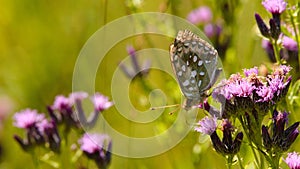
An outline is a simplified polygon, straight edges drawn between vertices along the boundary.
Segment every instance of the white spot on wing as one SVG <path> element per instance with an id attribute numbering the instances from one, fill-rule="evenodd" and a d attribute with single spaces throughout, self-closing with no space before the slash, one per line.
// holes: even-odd
<path id="1" fill-rule="evenodd" d="M 181 84 L 186 87 L 187 86 L 189 85 L 189 81 L 187 80 L 186 80 Z"/>
<path id="2" fill-rule="evenodd" d="M 201 66 L 203 63 L 203 61 L 201 60 L 198 61 L 198 66 Z"/>
<path id="3" fill-rule="evenodd" d="M 194 69 L 191 73 L 191 77 L 195 77 L 197 75 L 197 71 L 195 70 Z"/>
<path id="4" fill-rule="evenodd" d="M 182 71 L 178 71 L 177 75 L 178 73 L 178 76 L 182 76 Z"/>
<path id="5" fill-rule="evenodd" d="M 203 76 L 204 74 L 205 76 L 205 72 L 200 72 L 199 75 Z"/>
<path id="6" fill-rule="evenodd" d="M 202 83 L 202 81 L 200 79 L 198 82 L 198 87 L 200 87 Z"/>
<path id="7" fill-rule="evenodd" d="M 178 58 L 178 55 L 175 55 L 174 58 L 175 62 Z"/>
<path id="8" fill-rule="evenodd" d="M 181 68 L 184 72 L 186 69 L 185 64 L 184 66 L 183 64 Z"/>
<path id="9" fill-rule="evenodd" d="M 198 56 L 194 55 L 193 60 L 193 62 L 196 62 L 197 61 L 197 57 Z"/>

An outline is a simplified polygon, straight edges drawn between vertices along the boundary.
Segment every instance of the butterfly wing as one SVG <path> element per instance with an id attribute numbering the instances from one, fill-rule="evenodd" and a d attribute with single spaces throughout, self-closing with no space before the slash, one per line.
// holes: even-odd
<path id="1" fill-rule="evenodd" d="M 219 72 L 216 68 L 217 66 L 217 60 L 218 54 L 216 50 L 209 44 L 188 30 L 179 31 L 177 36 L 174 42 L 170 47 L 170 57 L 173 70 L 176 76 L 182 92 L 186 98 L 190 100 L 190 104 L 196 104 L 200 102 L 204 94 L 213 84 Z"/>

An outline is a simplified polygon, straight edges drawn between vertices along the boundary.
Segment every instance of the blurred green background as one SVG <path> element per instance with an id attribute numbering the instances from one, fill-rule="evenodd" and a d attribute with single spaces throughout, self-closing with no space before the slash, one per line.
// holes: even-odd
<path id="1" fill-rule="evenodd" d="M 123 16 L 138 12 L 164 12 L 185 18 L 191 10 L 203 5 L 209 6 L 214 10 L 220 1 L 212 0 L 168 0 L 143 0 L 139 6 L 133 6 L 140 0 L 66 0 L 60 1 L 52 0 L 0 0 L 0 106 L 3 119 L 0 133 L 1 157 L 0 168 L 6 169 L 33 168 L 32 160 L 29 154 L 23 152 L 12 138 L 15 133 L 22 135 L 22 131 L 13 127 L 11 118 L 14 112 L 27 107 L 37 109 L 41 112 L 46 112 L 45 106 L 52 104 L 56 94 L 69 94 L 72 90 L 72 75 L 75 63 L 81 49 L 92 34 L 107 23 Z M 225 168 L 225 160 L 211 149 L 209 140 L 199 145 L 199 133 L 191 132 L 180 144 L 167 152 L 155 157 L 140 159 L 135 159 L 113 156 L 110 168 L 120 168 L 141 169 L 156 168 L 173 169 L 213 168 L 218 169 Z M 261 46 L 261 39 L 257 34 L 254 13 L 258 12 L 264 17 L 270 16 L 263 8 L 260 1 L 242 0 L 235 11 L 235 27 L 233 31 L 232 44 L 223 61 L 224 68 L 227 76 L 244 68 L 249 68 L 269 61 Z M 103 70 L 97 76 L 96 83 L 96 90 L 110 97 L 110 76 L 121 60 L 127 56 L 126 47 L 129 43 L 138 49 L 144 49 L 150 46 L 167 50 L 173 40 L 169 38 L 149 35 L 150 43 L 142 36 L 132 37 L 124 40 L 111 49 L 103 63 Z M 139 134 L 146 131 L 134 132 L 131 122 L 123 120 L 113 108 L 104 115 L 112 125 L 118 126 L 120 131 L 129 135 Z M 174 86 L 174 91 L 165 91 L 174 98 L 171 104 L 177 104 L 181 94 L 174 79 L 168 79 L 169 85 Z M 166 88 L 160 72 L 151 72 L 147 80 L 157 82 L 155 87 Z M 139 92 L 133 93 L 133 104 L 140 109 L 148 108 L 146 104 L 141 106 L 139 100 L 145 93 Z M 156 123 L 158 129 L 164 129 L 173 118 L 167 114 Z M 214 18 L 221 17 L 221 11 L 213 10 Z M 300 151 L 299 138 L 292 148 Z M 242 147 L 243 154 L 248 154 L 246 148 Z M 52 168 L 45 164 L 41 168 Z M 252 158 L 245 155 L 245 160 Z M 300 117 L 297 114 L 294 118 Z"/>

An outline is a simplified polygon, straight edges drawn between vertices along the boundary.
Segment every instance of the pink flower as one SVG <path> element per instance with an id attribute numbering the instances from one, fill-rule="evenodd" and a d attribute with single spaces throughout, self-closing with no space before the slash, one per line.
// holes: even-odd
<path id="1" fill-rule="evenodd" d="M 211 11 L 210 8 L 206 6 L 201 6 L 203 7 L 200 7 L 192 11 L 188 14 L 187 19 L 188 21 L 194 24 L 198 24 L 207 23 L 211 21 L 213 16 Z"/>
<path id="2" fill-rule="evenodd" d="M 59 95 L 55 97 L 55 100 L 52 107 L 54 110 L 58 110 L 60 111 L 67 108 L 72 107 L 72 105 L 69 98 L 66 97 L 62 95 Z"/>
<path id="3" fill-rule="evenodd" d="M 296 152 L 291 152 L 293 153 L 288 153 L 288 155 L 286 159 L 283 160 L 288 164 L 288 165 L 290 168 L 291 169 L 300 169 L 300 155 Z"/>
<path id="4" fill-rule="evenodd" d="M 216 130 L 217 126 L 217 118 L 215 117 L 209 117 L 207 116 L 205 117 L 198 122 L 199 127 L 197 127 L 196 126 L 195 131 L 205 134 L 210 135 Z"/>
<path id="5" fill-rule="evenodd" d="M 80 148 L 81 150 L 86 152 L 90 154 L 96 153 L 97 152 L 101 152 L 104 145 L 105 145 L 106 141 L 109 141 L 110 139 L 108 135 L 103 134 L 99 134 L 95 133 L 93 134 L 85 133 L 84 136 L 77 142 L 81 145 Z"/>
<path id="6" fill-rule="evenodd" d="M 110 102 L 108 98 L 108 97 L 105 96 L 99 93 L 95 93 L 95 94 L 91 99 L 94 104 L 95 110 L 98 111 L 103 111 L 107 109 L 113 105 L 113 102 Z"/>
<path id="7" fill-rule="evenodd" d="M 14 121 L 14 125 L 19 128 L 21 128 L 28 129 L 45 119 L 45 118 L 44 114 L 41 114 L 37 113 L 37 110 L 26 109 L 19 112 L 15 113 L 14 117 L 13 115 Z"/>
<path id="8" fill-rule="evenodd" d="M 287 49 L 287 50 L 294 51 L 298 51 L 297 42 L 293 39 L 286 36 L 283 36 L 282 43 L 283 47 Z"/>
<path id="9" fill-rule="evenodd" d="M 70 102 L 73 104 L 78 100 L 81 101 L 86 98 L 88 97 L 88 93 L 84 92 L 74 92 L 70 94 L 69 97 Z"/>
<path id="10" fill-rule="evenodd" d="M 286 8 L 287 3 L 283 0 L 264 0 L 262 3 L 262 4 L 265 8 L 265 9 L 273 14 L 281 14 Z"/>

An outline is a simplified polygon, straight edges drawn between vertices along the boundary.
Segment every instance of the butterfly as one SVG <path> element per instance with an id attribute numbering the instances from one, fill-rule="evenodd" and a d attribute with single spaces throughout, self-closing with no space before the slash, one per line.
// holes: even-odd
<path id="1" fill-rule="evenodd" d="M 208 97 L 207 92 L 214 84 L 217 80 L 222 70 L 221 68 L 217 68 L 218 58 L 218 53 L 216 49 L 211 45 L 207 42 L 188 30 L 182 30 L 178 32 L 177 36 L 174 41 L 170 46 L 170 58 L 172 67 L 175 74 L 182 93 L 185 97 L 185 100 L 182 106 L 187 111 L 193 108 L 198 106 L 204 99 L 204 98 Z"/>

